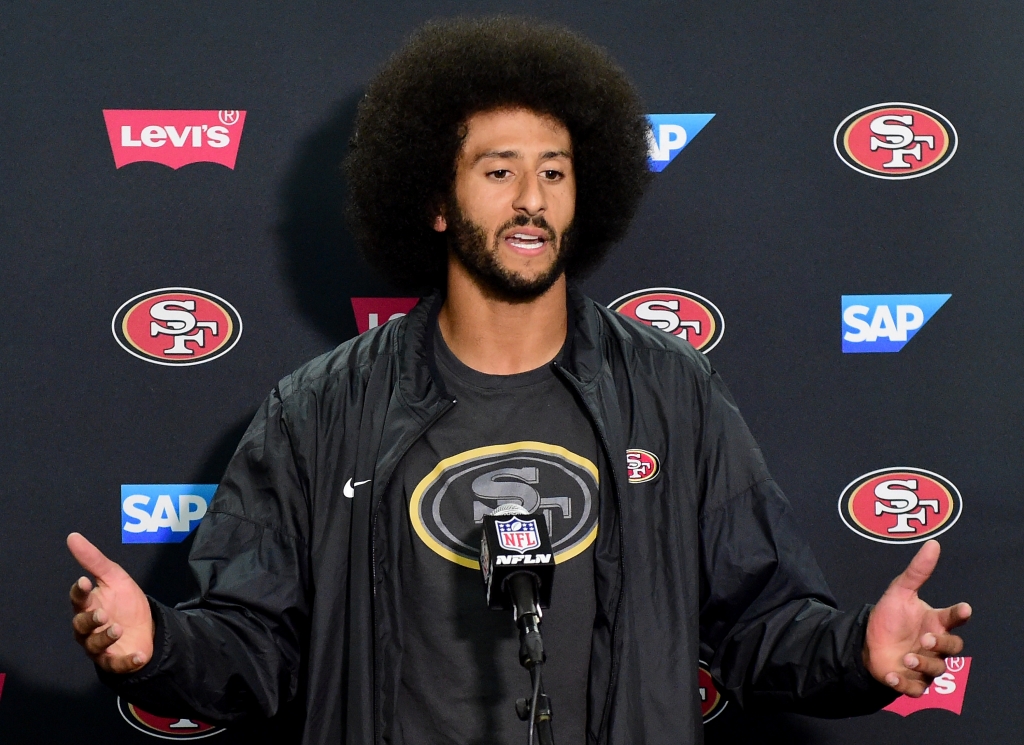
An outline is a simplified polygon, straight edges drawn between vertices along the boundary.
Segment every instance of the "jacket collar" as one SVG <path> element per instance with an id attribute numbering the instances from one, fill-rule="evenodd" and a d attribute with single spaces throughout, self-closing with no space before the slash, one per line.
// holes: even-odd
<path id="1" fill-rule="evenodd" d="M 395 338 L 400 368 L 399 390 L 405 403 L 415 410 L 431 410 L 439 401 L 451 399 L 437 370 L 433 348 L 438 315 L 444 300 L 443 292 L 435 292 L 422 299 L 407 316 L 404 331 Z M 568 320 L 566 349 L 561 364 L 586 387 L 590 385 L 600 374 L 604 364 L 601 346 L 601 332 L 602 320 L 594 302 L 570 283 L 567 295 Z"/>

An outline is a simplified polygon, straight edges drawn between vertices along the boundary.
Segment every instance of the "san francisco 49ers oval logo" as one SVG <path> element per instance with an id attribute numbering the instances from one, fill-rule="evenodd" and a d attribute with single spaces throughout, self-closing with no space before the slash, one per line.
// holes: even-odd
<path id="1" fill-rule="evenodd" d="M 839 502 L 839 510 L 842 520 L 851 530 L 873 541 L 895 544 L 920 542 L 934 537 L 950 529 L 960 517 L 962 506 L 961 496 L 955 485 L 938 474 L 920 469 L 903 467 L 876 470 L 858 477 L 843 490 Z"/>
<path id="2" fill-rule="evenodd" d="M 952 124 L 939 113 L 924 107 L 907 103 L 884 103 L 864 108 L 848 116 L 838 127 L 834 136 L 834 146 L 839 157 L 850 167 L 868 176 L 886 179 L 911 179 L 933 172 L 947 163 L 955 153 L 957 146 L 957 134 Z"/>
<path id="3" fill-rule="evenodd" d="M 136 729 L 154 737 L 162 739 L 179 740 L 201 739 L 224 732 L 224 728 L 215 726 L 199 720 L 186 718 L 158 716 L 145 711 L 119 697 L 117 703 L 119 711 L 126 722 Z"/>
<path id="4" fill-rule="evenodd" d="M 653 480 L 660 471 L 660 464 L 657 456 L 646 450 L 633 448 L 627 451 L 627 474 L 629 482 L 635 484 L 643 483 Z"/>
<path id="5" fill-rule="evenodd" d="M 718 308 L 706 298 L 691 292 L 674 288 L 648 288 L 630 293 L 615 300 L 609 305 L 611 309 L 645 324 L 682 338 L 687 341 L 697 350 L 706 353 L 719 343 L 724 332 L 724 319 Z"/>
<path id="6" fill-rule="evenodd" d="M 235 346 L 242 334 L 242 323 L 238 312 L 226 300 L 207 292 L 189 288 L 162 288 L 137 295 L 123 304 L 114 315 L 112 329 L 115 338 L 122 348 L 134 356 L 155 364 L 177 366 L 201 364 L 223 356 Z"/>
<path id="7" fill-rule="evenodd" d="M 721 714 L 729 702 L 723 698 L 717 688 L 705 662 L 700 660 L 698 674 L 698 687 L 700 698 L 703 721 L 706 724 Z"/>

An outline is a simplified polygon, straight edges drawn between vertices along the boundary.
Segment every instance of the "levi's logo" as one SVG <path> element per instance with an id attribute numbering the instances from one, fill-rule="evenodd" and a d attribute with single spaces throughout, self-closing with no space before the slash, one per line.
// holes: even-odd
<path id="1" fill-rule="evenodd" d="M 104 116 L 116 167 L 120 168 L 131 163 L 143 161 L 156 162 L 174 169 L 197 162 L 212 162 L 234 169 L 246 113 L 238 110 L 103 110 Z"/>
<path id="2" fill-rule="evenodd" d="M 968 657 L 951 657 L 946 659 L 946 671 L 934 679 L 931 684 L 919 698 L 902 696 L 883 709 L 904 717 L 925 709 L 944 709 L 960 715 L 962 711 L 972 658 Z"/>
<path id="3" fill-rule="evenodd" d="M 419 302 L 419 298 L 399 298 L 395 297 L 377 298 L 360 298 L 352 297 L 351 301 L 356 321 L 357 329 L 360 334 L 377 327 L 388 321 L 404 316 Z"/>

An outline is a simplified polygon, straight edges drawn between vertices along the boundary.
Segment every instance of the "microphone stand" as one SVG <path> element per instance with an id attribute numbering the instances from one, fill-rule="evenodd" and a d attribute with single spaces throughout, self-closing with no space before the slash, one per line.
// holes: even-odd
<path id="1" fill-rule="evenodd" d="M 546 659 L 539 626 L 542 615 L 536 596 L 536 577 L 530 572 L 518 572 L 507 578 L 507 586 L 513 598 L 516 611 L 515 620 L 520 632 L 520 664 L 530 672 L 533 698 L 516 700 L 516 713 L 521 720 L 530 722 L 528 745 L 533 745 L 534 730 L 538 735 L 539 745 L 554 745 L 551 702 L 544 690 L 542 676 L 542 666 Z"/>

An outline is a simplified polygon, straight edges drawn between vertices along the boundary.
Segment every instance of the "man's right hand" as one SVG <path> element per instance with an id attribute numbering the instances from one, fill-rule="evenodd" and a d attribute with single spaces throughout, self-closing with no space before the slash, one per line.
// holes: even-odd
<path id="1" fill-rule="evenodd" d="M 103 670 L 114 673 L 131 673 L 143 667 L 152 657 L 155 628 L 148 599 L 137 584 L 122 567 L 108 558 L 81 534 L 71 533 L 67 539 L 68 548 L 81 566 L 95 577 L 95 584 L 87 577 L 82 577 L 71 587 L 70 598 L 75 613 L 72 623 L 76 640 L 81 644 L 90 658 Z"/>

